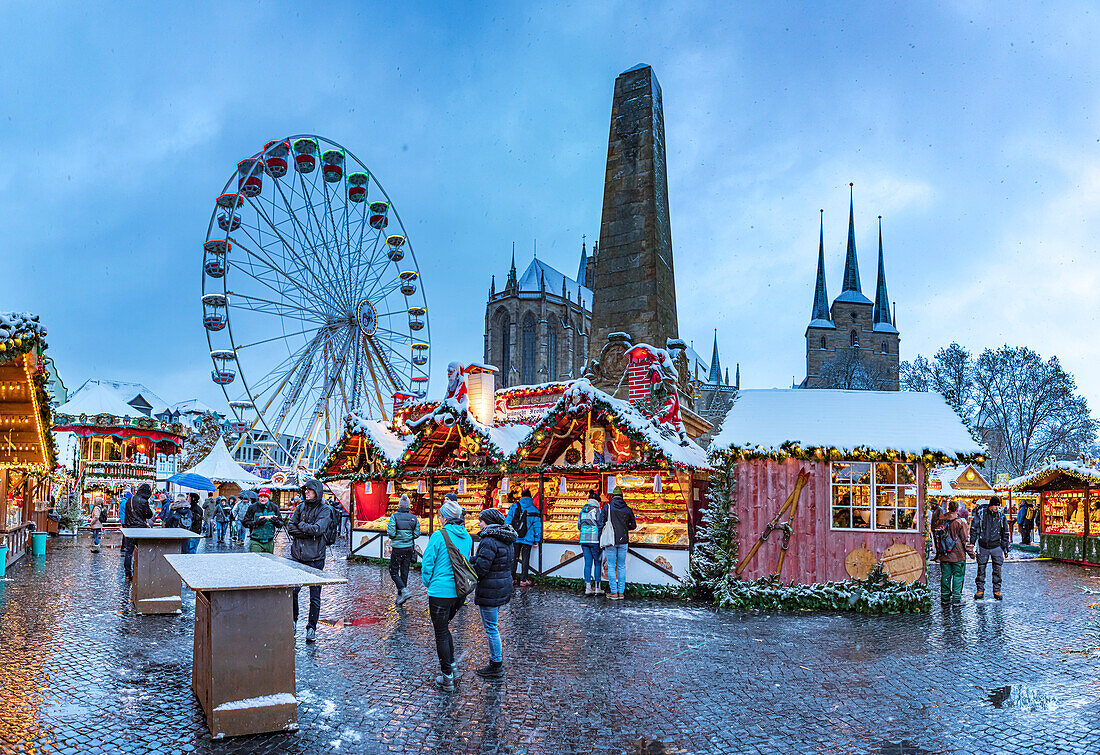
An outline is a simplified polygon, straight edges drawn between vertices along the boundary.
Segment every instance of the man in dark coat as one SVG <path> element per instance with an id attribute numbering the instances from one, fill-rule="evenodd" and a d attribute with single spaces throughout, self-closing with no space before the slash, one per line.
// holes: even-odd
<path id="1" fill-rule="evenodd" d="M 977 547 L 976 591 L 975 600 L 983 600 L 986 564 L 992 561 L 992 583 L 995 599 L 1002 600 L 1002 566 L 1011 546 L 1011 538 L 1005 515 L 1001 510 L 1001 502 L 998 496 L 993 496 L 986 505 L 978 508 L 975 512 L 969 535 L 971 543 Z"/>
<path id="2" fill-rule="evenodd" d="M 123 527 L 130 528 L 147 528 L 149 520 L 153 519 L 153 514 L 150 504 L 150 498 L 152 491 L 150 484 L 144 483 L 139 486 L 137 493 L 129 499 L 126 506 Z M 127 538 L 124 547 L 124 558 L 125 576 L 127 580 L 132 580 L 133 570 L 133 556 L 135 541 L 131 538 Z"/>
<path id="3" fill-rule="evenodd" d="M 479 517 L 480 534 L 481 538 L 471 564 L 478 578 L 475 594 L 475 603 L 479 608 L 489 647 L 490 658 L 488 666 L 475 670 L 482 678 L 501 678 L 504 674 L 503 669 L 502 646 L 498 626 L 498 609 L 510 601 L 513 591 L 512 575 L 514 558 L 514 544 L 517 539 L 517 532 L 505 523 L 505 517 L 498 509 L 492 508 L 482 511 Z"/>
<path id="4" fill-rule="evenodd" d="M 286 526 L 287 533 L 291 538 L 291 559 L 317 569 L 324 569 L 327 544 L 324 535 L 331 525 L 334 511 L 323 499 L 323 486 L 318 480 L 311 479 L 304 482 L 301 491 L 303 501 L 296 506 Z M 305 641 L 310 644 L 316 640 L 316 629 L 319 617 L 321 586 L 310 586 L 310 603 Z M 298 606 L 300 587 L 294 589 L 293 620 L 297 621 L 299 611 Z"/>

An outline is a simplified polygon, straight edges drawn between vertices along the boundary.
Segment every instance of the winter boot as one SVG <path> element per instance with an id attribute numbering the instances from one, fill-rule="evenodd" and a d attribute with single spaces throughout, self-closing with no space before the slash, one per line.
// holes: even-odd
<path id="1" fill-rule="evenodd" d="M 602 588 L 602 582 L 597 581 L 595 584 L 594 595 L 603 595 L 605 594 Z"/>
<path id="2" fill-rule="evenodd" d="M 411 593 L 407 587 L 398 591 L 396 598 L 395 603 L 398 606 L 402 605 L 405 602 L 411 597 Z"/>
<path id="3" fill-rule="evenodd" d="M 984 592 L 980 587 L 976 592 L 974 596 L 974 600 L 980 600 L 984 599 Z"/>
<path id="4" fill-rule="evenodd" d="M 994 598 L 997 600 L 1002 600 L 1003 596 L 1001 592 L 994 592 Z"/>
<path id="5" fill-rule="evenodd" d="M 476 669 L 476 674 L 482 678 L 491 679 L 498 679 L 504 676 L 503 666 L 502 662 L 495 662 L 491 661 L 488 665 L 484 667 Z"/>
<path id="6" fill-rule="evenodd" d="M 442 691 L 449 692 L 454 692 L 456 688 L 455 685 L 455 678 L 453 674 L 441 674 L 437 675 L 435 680 L 437 685 Z"/>
<path id="7" fill-rule="evenodd" d="M 593 584 L 586 582 L 585 585 L 585 595 L 595 595 L 595 588 Z"/>
<path id="8" fill-rule="evenodd" d="M 311 627 L 307 627 L 305 638 L 306 643 L 312 643 L 316 642 L 316 630 Z"/>

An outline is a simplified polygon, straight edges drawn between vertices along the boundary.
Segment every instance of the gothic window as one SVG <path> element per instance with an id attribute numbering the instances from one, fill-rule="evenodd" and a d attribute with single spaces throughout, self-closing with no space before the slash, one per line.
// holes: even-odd
<path id="1" fill-rule="evenodd" d="M 888 342 L 884 341 L 881 344 L 881 352 L 884 354 L 888 353 L 887 343 Z"/>
<path id="2" fill-rule="evenodd" d="M 826 340 L 824 336 L 823 335 L 820 339 L 820 349 L 825 351 L 826 347 Z"/>
<path id="3" fill-rule="evenodd" d="M 534 315 L 530 312 L 523 318 L 522 329 L 522 383 L 529 385 L 536 383 L 536 367 L 535 363 L 536 347 L 536 321 Z"/>
<path id="4" fill-rule="evenodd" d="M 859 342 L 858 338 L 857 331 L 853 330 L 850 333 L 850 345 L 853 347 L 859 347 Z"/>
<path id="5" fill-rule="evenodd" d="M 495 313 L 491 324 L 492 332 L 490 347 L 489 361 L 500 360 L 496 364 L 501 370 L 501 376 L 502 386 L 508 386 L 515 382 L 512 378 L 512 370 L 511 337 L 510 328 L 511 324 L 509 312 L 501 306 Z"/>
<path id="6" fill-rule="evenodd" d="M 558 345 L 557 328 L 553 325 L 548 326 L 548 380 L 553 381 L 557 379 L 557 357 L 558 353 L 557 349 Z"/>

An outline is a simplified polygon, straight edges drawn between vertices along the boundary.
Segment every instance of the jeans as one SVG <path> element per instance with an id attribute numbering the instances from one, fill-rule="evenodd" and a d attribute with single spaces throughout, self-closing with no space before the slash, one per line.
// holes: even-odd
<path id="1" fill-rule="evenodd" d="M 217 541 L 224 544 L 227 530 L 228 524 L 227 522 L 216 522 L 216 529 L 217 533 L 216 537 Z"/>
<path id="2" fill-rule="evenodd" d="M 598 543 L 582 543 L 581 546 L 584 558 L 584 581 L 587 583 L 598 583 L 602 581 L 602 559 Z"/>
<path id="3" fill-rule="evenodd" d="M 181 554 L 196 554 L 199 541 L 198 537 L 181 541 L 180 550 Z"/>
<path id="4" fill-rule="evenodd" d="M 1000 593 L 1002 581 L 1002 566 L 1005 557 L 1004 552 L 1000 547 L 992 548 L 984 548 L 979 545 L 977 551 L 977 562 L 976 585 L 977 591 L 984 591 L 986 564 L 992 559 L 992 586 L 994 593 Z"/>
<path id="5" fill-rule="evenodd" d="M 965 562 L 941 562 L 941 601 L 946 602 L 950 600 L 956 603 L 961 603 L 961 596 L 965 573 Z"/>
<path id="6" fill-rule="evenodd" d="M 609 592 L 620 594 L 624 593 L 626 581 L 626 559 L 628 548 L 628 544 L 622 544 L 609 547 L 603 550 L 607 563 L 608 570 Z"/>
<path id="7" fill-rule="evenodd" d="M 430 617 L 433 625 L 441 671 L 445 674 L 451 673 L 454 663 L 454 646 L 453 639 L 448 626 L 461 605 L 461 601 L 457 598 L 438 598 L 429 596 L 428 600 Z"/>
<path id="8" fill-rule="evenodd" d="M 319 617 L 321 586 L 317 585 L 309 587 L 309 609 L 307 623 L 308 628 L 316 629 Z M 299 594 L 302 588 L 297 586 L 293 592 L 293 621 L 296 622 L 299 614 Z M 325 564 L 325 558 L 323 557 L 314 561 L 306 561 L 298 562 L 307 566 L 318 569 L 323 569 Z"/>
<path id="9" fill-rule="evenodd" d="M 95 546 L 98 547 L 100 544 L 102 529 L 93 529 L 92 531 L 93 541 Z"/>
<path id="10" fill-rule="evenodd" d="M 530 560 L 532 545 L 524 543 L 515 543 L 516 572 L 524 582 L 528 580 L 530 565 Z"/>
<path id="11" fill-rule="evenodd" d="M 395 585 L 399 591 L 403 590 L 407 587 L 409 571 L 413 556 L 414 548 L 393 548 L 391 551 L 389 570 L 390 575 Z"/>
<path id="12" fill-rule="evenodd" d="M 132 579 L 133 573 L 133 564 L 134 550 L 137 542 L 131 538 L 126 538 L 123 548 L 124 554 L 124 566 L 126 577 Z"/>
<path id="13" fill-rule="evenodd" d="M 491 607 L 479 606 L 480 613 L 483 626 L 489 646 L 489 661 L 495 663 L 502 663 L 502 644 L 498 627 L 498 617 L 499 607 Z"/>

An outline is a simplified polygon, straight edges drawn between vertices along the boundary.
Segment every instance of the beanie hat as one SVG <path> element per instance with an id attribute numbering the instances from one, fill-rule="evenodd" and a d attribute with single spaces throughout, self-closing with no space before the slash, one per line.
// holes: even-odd
<path id="1" fill-rule="evenodd" d="M 482 511 L 479 516 L 479 519 L 489 525 L 503 525 L 505 522 L 504 514 L 499 510 L 495 508 L 489 508 Z"/>
<path id="2" fill-rule="evenodd" d="M 452 501 L 457 503 L 457 495 L 454 491 L 446 493 L 445 498 L 446 501 Z"/>
<path id="3" fill-rule="evenodd" d="M 403 493 L 399 501 L 398 507 L 398 511 L 403 512 L 407 512 L 411 510 L 411 504 L 408 495 Z"/>
<path id="4" fill-rule="evenodd" d="M 462 523 L 465 512 L 463 508 L 453 499 L 447 499 L 440 509 L 440 514 L 446 523 Z"/>
<path id="5" fill-rule="evenodd" d="M 269 498 L 273 497 L 270 489 L 265 487 L 266 488 L 261 488 L 258 492 L 258 496 L 263 497 L 261 496 L 266 496 Z"/>
<path id="6" fill-rule="evenodd" d="M 612 490 L 612 495 L 620 496 L 621 497 L 623 496 L 623 492 L 621 488 L 617 484 L 613 491 Z"/>

